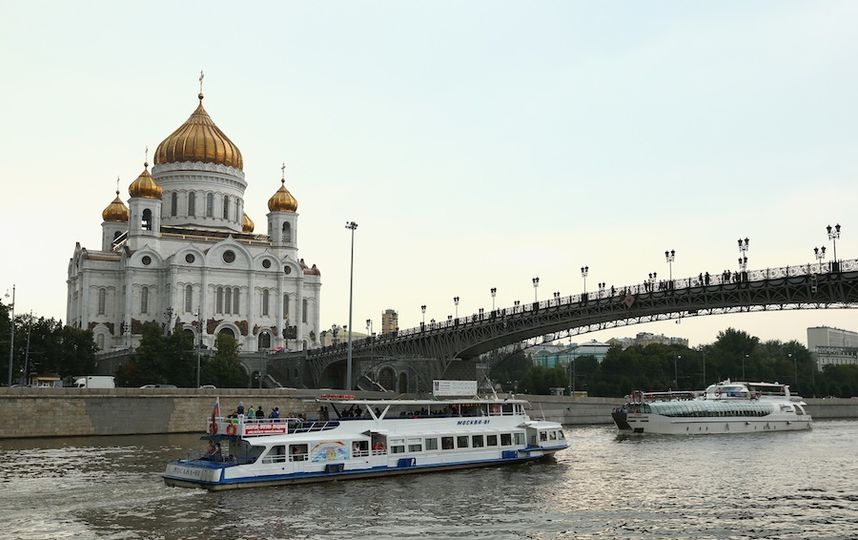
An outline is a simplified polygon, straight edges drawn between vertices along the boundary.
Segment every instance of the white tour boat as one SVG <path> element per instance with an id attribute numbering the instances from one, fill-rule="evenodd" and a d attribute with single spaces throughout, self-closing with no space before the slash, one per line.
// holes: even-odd
<path id="1" fill-rule="evenodd" d="M 700 396 L 693 392 L 632 392 L 624 406 L 613 411 L 612 416 L 620 432 L 632 434 L 700 434 L 745 433 L 811 429 L 812 419 L 805 409 L 806 404 L 799 398 L 791 398 L 788 385 L 773 383 L 756 383 L 732 382 L 728 380 L 709 386 Z"/>
<path id="2" fill-rule="evenodd" d="M 356 400 L 349 396 L 324 396 L 316 402 L 332 409 L 329 420 L 304 420 L 292 418 L 251 420 L 242 417 L 227 418 L 215 413 L 207 420 L 208 432 L 203 438 L 218 446 L 220 453 L 169 462 L 163 477 L 167 485 L 217 490 L 448 470 L 526 462 L 548 456 L 568 447 L 561 425 L 555 422 L 531 420 L 525 409 L 526 401 L 517 399 L 383 400 Z"/>

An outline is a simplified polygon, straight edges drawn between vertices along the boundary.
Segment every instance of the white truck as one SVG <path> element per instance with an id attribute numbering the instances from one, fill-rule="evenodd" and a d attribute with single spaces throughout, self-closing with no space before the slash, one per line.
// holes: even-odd
<path id="1" fill-rule="evenodd" d="M 86 376 L 77 378 L 73 381 L 76 388 L 115 388 L 115 378 L 112 376 Z"/>

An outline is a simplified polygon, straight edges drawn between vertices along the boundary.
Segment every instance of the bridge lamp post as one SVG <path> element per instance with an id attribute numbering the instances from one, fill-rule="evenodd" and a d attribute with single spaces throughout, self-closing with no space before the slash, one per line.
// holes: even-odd
<path id="1" fill-rule="evenodd" d="M 678 370 L 677 368 L 678 360 L 681 360 L 682 356 L 680 355 L 676 355 L 674 359 L 674 390 L 678 389 Z"/>
<path id="2" fill-rule="evenodd" d="M 749 362 L 749 354 L 745 354 L 742 359 L 742 380 L 745 381 L 745 365 L 747 359 Z"/>
<path id="3" fill-rule="evenodd" d="M 740 268 L 742 272 L 746 272 L 747 268 L 748 258 L 747 256 L 743 256 L 738 258 L 738 263 Z"/>
<path id="4" fill-rule="evenodd" d="M 12 386 L 14 352 L 15 322 L 14 314 L 15 302 L 15 296 L 16 286 L 13 284 L 11 296 L 12 301 L 9 305 L 10 311 L 10 342 L 9 355 L 8 378 L 8 387 Z M 8 292 L 4 295 L 8 298 L 10 296 Z"/>
<path id="5" fill-rule="evenodd" d="M 814 251 L 815 257 L 817 259 L 821 272 L 821 268 L 822 262 L 825 258 L 826 247 L 822 245 L 821 249 L 820 247 L 814 247 Z"/>
<path id="6" fill-rule="evenodd" d="M 675 250 L 668 250 L 670 251 L 665 251 L 665 255 L 666 261 L 669 265 L 669 279 L 672 283 L 672 264 L 675 259 Z"/>
<path id="7" fill-rule="evenodd" d="M 366 321 L 367 333 L 367 337 L 370 337 L 372 333 L 372 319 L 367 319 Z"/>
<path id="8" fill-rule="evenodd" d="M 490 293 L 492 298 L 492 311 L 495 311 L 495 300 L 497 291 L 497 287 L 493 287 L 490 289 Z"/>
<path id="9" fill-rule="evenodd" d="M 425 326 L 425 315 L 427 306 L 425 305 L 421 305 L 422 319 L 422 325 Z"/>
<path id="10" fill-rule="evenodd" d="M 456 296 L 454 298 L 453 296 L 453 301 L 455 308 L 455 318 L 458 319 L 458 307 L 460 299 L 460 297 Z"/>
<path id="11" fill-rule="evenodd" d="M 747 237 L 744 239 L 738 239 L 738 248 L 741 256 L 739 259 L 739 263 L 741 268 L 744 273 L 747 268 L 747 262 L 748 260 L 746 254 L 748 250 L 749 246 L 749 240 Z"/>
<path id="12" fill-rule="evenodd" d="M 201 351 L 200 351 L 202 344 L 202 334 L 203 330 L 202 325 L 202 312 L 201 310 L 193 314 L 197 317 L 199 325 L 198 328 L 198 333 L 199 339 L 197 340 L 196 353 L 196 385 L 198 389 L 200 386 L 201 360 L 200 361 Z"/>
<path id="13" fill-rule="evenodd" d="M 583 292 L 585 293 L 587 292 L 586 281 L 589 271 L 589 266 L 584 266 L 580 268 L 581 274 L 581 275 L 583 279 Z"/>
<path id="14" fill-rule="evenodd" d="M 538 302 L 538 295 L 537 291 L 539 282 L 539 277 L 535 277 L 531 279 L 533 284 L 534 290 L 534 303 Z"/>
<path id="15" fill-rule="evenodd" d="M 351 231 L 350 273 L 349 302 L 349 309 L 347 357 L 346 390 L 352 390 L 352 322 L 353 300 L 353 272 L 354 250 L 354 234 L 358 225 L 353 221 L 346 222 L 345 228 Z"/>
<path id="16" fill-rule="evenodd" d="M 836 250 L 836 239 L 840 239 L 840 233 L 841 227 L 838 223 L 833 228 L 830 224 L 827 227 L 828 238 L 833 241 L 833 261 L 836 268 L 837 263 Z"/>
<path id="17" fill-rule="evenodd" d="M 792 353 L 788 353 L 787 355 L 789 359 L 792 359 L 794 364 L 794 379 L 793 383 L 797 388 L 797 357 L 794 357 Z"/>

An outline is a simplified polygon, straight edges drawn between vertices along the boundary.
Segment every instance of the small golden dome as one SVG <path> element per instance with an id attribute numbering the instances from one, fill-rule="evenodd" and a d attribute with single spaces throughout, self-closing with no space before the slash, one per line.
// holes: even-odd
<path id="1" fill-rule="evenodd" d="M 296 212 L 298 205 L 297 201 L 285 187 L 285 179 L 281 179 L 281 186 L 269 200 L 268 203 L 268 207 L 271 212 Z"/>
<path id="2" fill-rule="evenodd" d="M 220 164 L 243 170 L 243 159 L 237 146 L 217 127 L 203 107 L 202 102 L 203 96 L 201 92 L 199 96 L 200 103 L 189 119 L 158 145 L 154 155 L 154 164 L 189 162 L 200 162 Z"/>
<path id="3" fill-rule="evenodd" d="M 148 163 L 144 163 L 144 170 L 138 177 L 129 187 L 129 193 L 132 198 L 142 198 L 161 199 L 162 195 L 162 189 L 148 171 Z"/>
<path id="4" fill-rule="evenodd" d="M 251 233 L 254 231 L 255 225 L 251 218 L 244 212 L 242 223 L 242 231 L 245 233 Z"/>
<path id="5" fill-rule="evenodd" d="M 108 222 L 127 222 L 129 219 L 129 210 L 119 197 L 119 192 L 117 189 L 115 198 L 102 212 L 103 221 Z"/>

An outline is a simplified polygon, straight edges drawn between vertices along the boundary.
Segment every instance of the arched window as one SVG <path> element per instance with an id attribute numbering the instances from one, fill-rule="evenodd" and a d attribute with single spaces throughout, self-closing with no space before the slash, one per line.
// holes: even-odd
<path id="1" fill-rule="evenodd" d="M 229 287 L 225 288 L 224 313 L 229 314 L 231 313 L 232 301 L 232 289 Z"/>
<path id="2" fill-rule="evenodd" d="M 106 312 L 106 289 L 100 288 L 98 291 L 98 308 L 97 315 L 104 315 Z"/>
<path id="3" fill-rule="evenodd" d="M 173 192 L 171 195 L 171 216 L 173 217 L 177 216 L 178 206 L 178 196 L 177 192 Z"/>
<path id="4" fill-rule="evenodd" d="M 196 207 L 195 201 L 196 197 L 194 192 L 190 192 L 188 195 L 188 216 L 195 217 L 195 205 Z"/>
<path id="5" fill-rule="evenodd" d="M 288 320 L 289 312 L 289 295 L 284 293 L 283 298 L 283 317 Z"/>
<path id="6" fill-rule="evenodd" d="M 145 286 L 141 288 L 141 306 L 140 313 L 144 314 L 148 313 L 149 295 L 149 288 Z"/>
<path id="7" fill-rule="evenodd" d="M 100 351 L 104 349 L 104 343 L 105 341 L 104 334 L 98 334 L 96 337 L 96 343 L 97 347 Z"/>
<path id="8" fill-rule="evenodd" d="M 269 292 L 266 288 L 262 292 L 262 316 L 269 316 Z"/>
<path id="9" fill-rule="evenodd" d="M 232 309 L 233 314 L 238 315 L 240 312 L 240 303 L 239 301 L 240 289 L 236 287 L 233 291 L 233 311 Z"/>
<path id="10" fill-rule="evenodd" d="M 217 333 L 220 335 L 226 335 L 230 337 L 235 338 L 235 334 L 232 329 L 228 328 L 223 328 Z"/>
<path id="11" fill-rule="evenodd" d="M 308 303 L 307 299 L 303 299 L 302 302 L 302 321 L 303 323 L 307 323 L 307 319 Z"/>
<path id="12" fill-rule="evenodd" d="M 212 193 L 208 193 L 206 196 L 206 217 L 213 217 L 214 197 Z"/>
<path id="13" fill-rule="evenodd" d="M 144 209 L 142 215 L 142 229 L 150 231 L 152 230 L 152 213 L 151 209 Z"/>
<path id="14" fill-rule="evenodd" d="M 216 292 L 216 313 L 223 313 L 223 287 L 217 287 Z"/>
<path id="15" fill-rule="evenodd" d="M 258 350 L 266 350 L 270 349 L 271 345 L 271 337 L 269 333 L 264 331 L 259 334 L 258 339 Z"/>
<path id="16" fill-rule="evenodd" d="M 284 222 L 282 228 L 283 237 L 283 241 L 287 243 L 291 243 L 292 239 L 291 230 L 291 224 L 288 222 Z"/>
<path id="17" fill-rule="evenodd" d="M 192 285 L 186 285 L 185 290 L 185 312 L 192 313 L 193 299 L 193 289 Z"/>
<path id="18" fill-rule="evenodd" d="M 223 219 L 228 221 L 229 217 L 229 204 L 230 200 L 228 195 L 224 195 L 223 202 Z"/>

